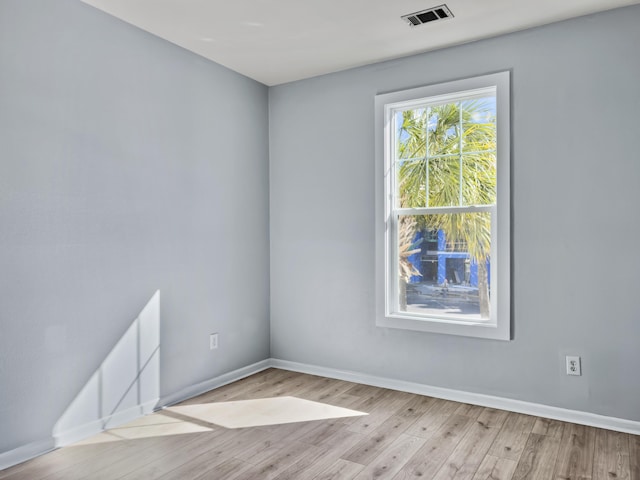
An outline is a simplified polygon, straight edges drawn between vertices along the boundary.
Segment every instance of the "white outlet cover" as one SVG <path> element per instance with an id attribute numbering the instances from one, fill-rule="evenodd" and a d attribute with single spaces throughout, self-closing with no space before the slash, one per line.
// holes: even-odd
<path id="1" fill-rule="evenodd" d="M 212 333 L 214 334 L 210 334 L 210 350 L 213 350 L 218 348 L 218 333 Z"/>
<path id="2" fill-rule="evenodd" d="M 566 356 L 566 374 L 574 376 L 581 376 L 581 360 L 579 356 Z"/>

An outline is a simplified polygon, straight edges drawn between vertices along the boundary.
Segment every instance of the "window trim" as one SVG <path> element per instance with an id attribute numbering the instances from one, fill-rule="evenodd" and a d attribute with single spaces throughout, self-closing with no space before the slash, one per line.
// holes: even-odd
<path id="1" fill-rule="evenodd" d="M 375 99 L 375 203 L 376 223 L 375 238 L 376 326 L 383 327 L 502 340 L 511 340 L 511 280 L 510 215 L 510 71 L 496 73 L 377 95 Z M 389 312 L 387 302 L 390 289 L 388 272 L 396 242 L 391 242 L 391 248 L 387 248 L 391 228 L 393 199 L 390 145 L 385 145 L 385 138 L 392 138 L 388 110 L 403 105 L 419 104 L 435 97 L 443 101 L 459 97 L 461 92 L 479 90 L 489 87 L 496 87 L 497 171 L 496 185 L 497 202 L 495 207 L 478 207 L 477 211 L 488 210 L 492 211 L 492 229 L 491 264 L 496 289 L 491 300 L 494 320 L 483 322 L 473 322 L 433 317 L 427 317 Z M 438 207 L 438 211 L 445 213 L 455 210 L 456 207 Z M 425 213 L 419 208 L 401 210 L 417 214 Z M 436 213 L 432 206 L 428 213 Z"/>

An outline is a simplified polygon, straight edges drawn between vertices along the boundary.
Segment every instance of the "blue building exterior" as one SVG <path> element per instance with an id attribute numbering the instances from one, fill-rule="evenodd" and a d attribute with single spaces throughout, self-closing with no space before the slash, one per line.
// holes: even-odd
<path id="1" fill-rule="evenodd" d="M 410 283 L 418 283 L 422 282 L 444 284 L 445 278 L 449 284 L 459 284 L 478 287 L 478 264 L 470 258 L 469 254 L 462 245 L 459 250 L 455 248 L 452 250 L 448 249 L 444 231 L 440 230 L 436 232 L 422 230 L 417 232 L 414 238 L 414 244 L 418 244 L 416 248 L 420 248 L 420 252 L 410 255 L 409 260 L 416 269 L 420 272 L 421 276 L 416 275 L 411 277 Z M 490 272 L 489 260 L 487 262 L 487 271 Z"/>

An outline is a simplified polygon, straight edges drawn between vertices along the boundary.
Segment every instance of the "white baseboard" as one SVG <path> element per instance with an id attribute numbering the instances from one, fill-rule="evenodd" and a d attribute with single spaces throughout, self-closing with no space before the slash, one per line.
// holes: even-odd
<path id="1" fill-rule="evenodd" d="M 9 451 L 0 454 L 0 471 L 21 463 L 48 452 L 55 448 L 54 440 L 52 438 L 46 440 L 30 443 Z"/>
<path id="2" fill-rule="evenodd" d="M 56 447 L 62 447 L 82 440 L 110 428 L 114 428 L 121 425 L 153 412 L 158 404 L 158 398 L 154 400 L 119 411 L 107 417 L 101 418 L 65 431 L 55 433 L 53 436 Z"/>
<path id="3" fill-rule="evenodd" d="M 206 381 L 190 386 L 170 395 L 139 405 L 117 412 L 110 416 L 81 425 L 74 428 L 54 435 L 55 446 L 60 447 L 74 443 L 95 435 L 107 429 L 114 428 L 171 405 L 249 376 L 270 367 L 270 359 L 263 361 L 235 370 Z"/>
<path id="4" fill-rule="evenodd" d="M 271 367 L 271 359 L 267 359 L 219 376 L 209 380 L 187 387 L 175 393 L 161 398 L 158 409 L 170 406 L 185 400 L 207 392 L 211 390 L 239 380 L 264 370 Z"/>
<path id="5" fill-rule="evenodd" d="M 118 412 L 108 417 L 90 422 L 55 434 L 51 438 L 38 442 L 34 442 L 0 454 L 0 471 L 26 461 L 60 447 L 77 442 L 99 433 L 109 428 L 113 428 L 141 417 L 163 407 L 171 405 L 249 376 L 271 367 L 271 360 L 267 359 L 222 375 L 198 384 L 190 386 L 170 395 L 163 397 L 158 401 L 156 400 Z"/>
<path id="6" fill-rule="evenodd" d="M 276 359 L 271 359 L 271 367 L 276 368 L 337 379 L 428 396 L 510 411 L 606 429 L 640 435 L 640 422 L 612 417 L 591 413 L 494 396 L 449 389 L 348 371 Z"/>

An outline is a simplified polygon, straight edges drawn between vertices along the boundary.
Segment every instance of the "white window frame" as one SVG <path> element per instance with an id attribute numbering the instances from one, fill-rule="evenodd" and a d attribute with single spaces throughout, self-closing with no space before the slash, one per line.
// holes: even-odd
<path id="1" fill-rule="evenodd" d="M 383 327 L 502 340 L 511 340 L 510 267 L 511 260 L 510 247 L 510 76 L 509 71 L 377 95 L 375 101 L 376 196 L 375 200 L 376 222 L 376 325 Z M 447 318 L 434 315 L 413 314 L 392 308 L 397 302 L 397 244 L 394 227 L 397 213 L 421 215 L 439 213 L 454 213 L 461 210 L 457 207 L 394 209 L 395 196 L 392 171 L 395 136 L 392 125 L 393 111 L 435 101 L 445 101 L 459 98 L 460 94 L 494 87 L 496 94 L 497 175 L 496 182 L 497 204 L 493 206 L 477 206 L 474 211 L 487 211 L 491 213 L 491 317 L 478 322 Z"/>

